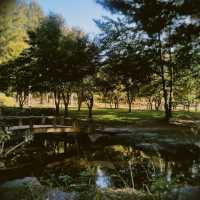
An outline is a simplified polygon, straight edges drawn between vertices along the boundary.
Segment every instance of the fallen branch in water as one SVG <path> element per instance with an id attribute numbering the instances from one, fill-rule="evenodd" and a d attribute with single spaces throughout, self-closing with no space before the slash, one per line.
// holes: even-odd
<path id="1" fill-rule="evenodd" d="M 22 141 L 22 142 L 18 144 L 6 152 L 5 155 L 6 156 L 21 146 L 27 142 L 28 141 Z"/>

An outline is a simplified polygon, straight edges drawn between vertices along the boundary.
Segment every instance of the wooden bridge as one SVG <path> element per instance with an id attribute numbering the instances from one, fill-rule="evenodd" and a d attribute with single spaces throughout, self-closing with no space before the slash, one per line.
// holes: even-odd
<path id="1" fill-rule="evenodd" d="M 0 121 L 4 121 L 8 123 L 14 123 L 18 125 L 19 126 L 26 124 L 30 124 L 28 125 L 34 124 L 34 121 L 38 121 L 40 125 L 41 124 L 44 124 L 49 123 L 54 125 L 59 124 L 63 125 L 67 122 L 71 122 L 72 124 L 77 123 L 77 121 L 76 119 L 60 116 L 0 116 Z"/>
<path id="2" fill-rule="evenodd" d="M 33 134 L 48 133 L 56 133 L 54 134 L 61 133 L 80 133 L 80 128 L 76 127 L 69 126 L 55 125 L 35 125 L 31 126 L 27 125 L 24 125 L 20 126 L 13 126 L 9 127 L 9 131 L 13 132 L 18 131 L 24 131 L 28 129 L 30 129 Z"/>
<path id="3" fill-rule="evenodd" d="M 79 121 L 75 119 L 62 117 L 48 116 L 2 116 L 1 115 L 0 120 L 1 121 L 6 123 L 7 130 L 12 133 L 17 132 L 23 132 L 27 130 L 31 130 L 29 131 L 34 134 L 49 133 L 56 133 L 54 134 L 63 133 L 80 133 L 80 130 Z"/>

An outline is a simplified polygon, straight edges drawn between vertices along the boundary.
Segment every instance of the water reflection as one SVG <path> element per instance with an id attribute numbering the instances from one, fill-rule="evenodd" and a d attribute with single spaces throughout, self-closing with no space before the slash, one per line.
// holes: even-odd
<path id="1" fill-rule="evenodd" d="M 110 177 L 106 175 L 106 172 L 100 168 L 100 166 L 97 167 L 96 178 L 96 186 L 100 188 L 107 188 L 111 186 L 111 181 Z"/>
<path id="2" fill-rule="evenodd" d="M 22 152 L 15 152 L 10 159 L 10 163 L 6 163 L 10 166 L 19 166 L 26 163 L 26 159 L 29 158 L 28 162 L 32 167 L 35 162 L 37 167 L 28 168 L 31 174 L 40 177 L 53 174 L 56 176 L 67 175 L 72 177 L 76 180 L 88 182 L 91 176 L 95 176 L 94 178 L 96 186 L 100 188 L 117 187 L 125 187 L 123 186 L 133 187 L 137 189 L 141 189 L 149 188 L 156 179 L 163 178 L 169 183 L 175 182 L 177 185 L 186 184 L 199 185 L 200 164 L 199 160 L 182 160 L 182 161 L 174 159 L 171 160 L 160 154 L 155 152 L 154 154 L 135 149 L 131 146 L 115 145 L 102 145 L 104 144 L 97 145 L 89 144 L 80 138 L 80 139 L 73 137 L 59 141 L 49 138 L 37 138 L 30 144 L 25 147 Z M 88 166 L 95 166 L 94 162 L 99 163 L 100 160 L 104 165 L 100 164 L 96 165 L 95 172 L 89 173 L 87 172 Z M 88 179 L 80 179 L 80 172 L 86 172 Z"/>

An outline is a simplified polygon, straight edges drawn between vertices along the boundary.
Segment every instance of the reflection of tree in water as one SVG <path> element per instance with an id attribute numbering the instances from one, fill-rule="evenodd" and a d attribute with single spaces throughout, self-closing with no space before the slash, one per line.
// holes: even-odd
<path id="1" fill-rule="evenodd" d="M 130 146 L 114 145 L 109 146 L 97 145 L 88 145 L 82 144 L 74 135 L 73 137 L 65 138 L 65 140 L 58 140 L 43 138 L 39 137 L 23 148 L 15 151 L 15 155 L 10 155 L 9 159 L 11 162 L 10 166 L 16 166 L 27 163 L 36 163 L 37 165 L 36 169 L 40 169 L 40 177 L 45 177 L 48 179 L 52 180 L 52 174 L 58 177 L 63 176 L 67 176 L 72 177 L 73 181 L 71 181 L 77 183 L 95 185 L 99 187 L 115 187 L 120 188 L 129 187 L 151 191 L 153 184 L 153 188 L 160 187 L 161 184 L 165 188 L 166 185 L 182 185 L 187 183 L 193 185 L 197 185 L 198 183 L 199 173 L 200 169 L 198 161 L 187 160 L 183 162 L 167 159 L 158 153 L 150 153 L 137 150 Z M 31 173 L 35 175 L 34 168 L 31 168 Z"/>

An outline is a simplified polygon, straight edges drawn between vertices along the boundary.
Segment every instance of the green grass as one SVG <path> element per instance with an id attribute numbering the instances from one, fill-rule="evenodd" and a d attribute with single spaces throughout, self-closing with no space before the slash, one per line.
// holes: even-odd
<path id="1" fill-rule="evenodd" d="M 134 110 L 130 113 L 126 110 L 128 109 L 94 109 L 93 112 L 93 120 L 101 122 L 124 122 L 129 123 L 143 119 L 143 120 L 156 119 L 161 119 L 164 117 L 164 113 L 161 111 L 158 112 L 154 111 L 134 111 Z M 86 119 L 88 116 L 88 111 L 87 109 L 83 109 L 79 112 L 75 110 L 71 109 L 69 112 L 69 117 L 79 118 L 82 119 Z"/>
<path id="2" fill-rule="evenodd" d="M 164 111 L 135 111 L 133 110 L 130 114 L 126 109 L 120 108 L 122 109 L 101 109 L 95 108 L 93 111 L 93 120 L 100 123 L 120 125 L 123 124 L 134 124 L 134 123 L 142 120 L 144 125 L 145 125 L 145 123 L 149 124 L 161 125 L 164 121 L 164 124 L 166 124 L 164 120 Z M 198 112 L 174 111 L 176 112 L 173 112 L 173 118 L 186 119 L 191 119 L 200 120 L 200 113 Z M 70 108 L 69 113 L 69 117 L 77 118 L 82 119 L 87 119 L 88 117 L 88 111 L 85 107 L 79 112 L 74 109 L 76 108 Z"/>
<path id="3" fill-rule="evenodd" d="M 159 125 L 162 123 L 166 124 L 164 118 L 164 111 L 149 111 L 135 110 L 133 109 L 131 113 L 129 113 L 127 108 L 114 109 L 106 108 L 108 109 L 98 108 L 94 108 L 93 111 L 93 119 L 95 122 L 102 123 L 119 125 L 124 124 L 130 124 L 137 123 L 137 124 L 141 123 L 141 125 L 152 124 Z M 186 119 L 186 120 L 195 119 L 200 120 L 200 112 L 175 111 L 177 112 L 173 112 L 173 118 Z M 80 112 L 78 112 L 76 107 L 70 107 L 69 110 L 69 117 L 76 118 L 83 120 L 87 120 L 88 118 L 88 111 L 87 107 L 83 107 Z M 54 115 L 56 111 L 52 108 L 48 108 L 32 107 L 31 110 L 31 114 L 34 115 Z M 21 114 L 20 114 L 21 110 L 19 108 L 9 107 L 11 108 L 5 107 L 4 112 L 5 115 L 14 115 L 30 114 L 28 109 L 25 108 Z M 61 110 L 61 114 L 64 114 L 64 110 L 62 108 Z M 27 114 L 25 111 L 27 110 Z"/>
<path id="4" fill-rule="evenodd" d="M 200 120 L 200 112 L 195 112 L 181 111 L 175 111 L 177 112 L 173 112 L 173 117 L 176 118 L 187 119 L 196 120 Z"/>
<path id="5" fill-rule="evenodd" d="M 4 106 L 11 106 L 12 107 L 16 106 L 16 103 L 14 98 L 6 96 L 5 94 L 1 93 L 0 94 L 0 104 Z"/>

